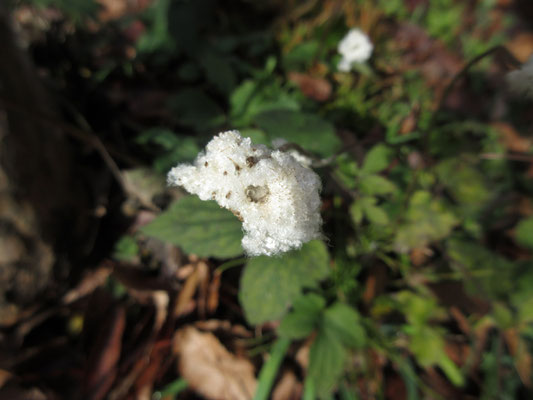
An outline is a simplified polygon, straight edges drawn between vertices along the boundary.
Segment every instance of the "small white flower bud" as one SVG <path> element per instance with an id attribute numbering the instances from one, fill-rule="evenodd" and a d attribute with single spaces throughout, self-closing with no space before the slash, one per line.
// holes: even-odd
<path id="1" fill-rule="evenodd" d="M 303 166 L 287 153 L 269 149 L 263 145 L 253 145 L 250 138 L 241 138 L 239 131 L 227 131 L 216 136 L 207 144 L 205 152 L 200 152 L 193 165 L 181 164 L 173 168 L 168 175 L 168 184 L 182 186 L 189 192 L 197 195 L 203 200 L 215 200 L 219 205 L 232 211 L 243 223 L 244 236 L 242 240 L 242 245 L 247 255 L 273 255 L 300 247 L 303 243 L 320 237 L 321 217 L 319 212 L 321 203 L 319 193 L 321 186 L 319 177 L 310 169 Z"/>
<path id="2" fill-rule="evenodd" d="M 519 96 L 523 96 L 528 98 L 533 99 L 533 56 L 531 56 L 522 66 L 520 69 L 513 71 L 509 72 L 506 76 L 506 80 L 510 91 L 514 94 Z"/>
<path id="3" fill-rule="evenodd" d="M 373 45 L 368 36 L 359 29 L 354 29 L 350 30 L 338 44 L 338 51 L 342 56 L 342 57 L 337 66 L 338 70 L 344 72 L 349 72 L 354 64 L 359 63 L 363 63 L 369 59 L 373 50 Z"/>

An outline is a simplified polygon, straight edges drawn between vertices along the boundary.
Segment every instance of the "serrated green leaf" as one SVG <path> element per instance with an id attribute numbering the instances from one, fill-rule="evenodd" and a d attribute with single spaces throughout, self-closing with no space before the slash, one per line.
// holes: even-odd
<path id="1" fill-rule="evenodd" d="M 345 346 L 355 348 L 362 347 L 366 339 L 366 335 L 361 323 L 359 313 L 351 307 L 342 303 L 338 302 L 327 308 L 324 313 L 323 328 L 328 332 L 331 337 L 336 337 Z"/>
<path id="2" fill-rule="evenodd" d="M 447 210 L 443 203 L 439 200 L 431 198 L 431 193 L 424 191 L 417 191 L 412 197 L 406 214 L 405 223 L 398 229 L 394 243 L 395 248 L 400 252 L 405 252 L 413 248 L 418 248 L 426 246 L 430 242 L 443 239 L 450 234 L 454 226 L 460 223 L 453 213 Z"/>
<path id="3" fill-rule="evenodd" d="M 459 271 L 468 270 L 469 276 L 464 283 L 467 289 L 474 293 L 478 291 L 477 286 L 481 285 L 486 292 L 492 296 L 499 298 L 506 298 L 510 294 L 516 295 L 520 294 L 516 289 L 516 279 L 514 273 L 516 270 L 516 264 L 480 245 L 462 238 L 458 239 L 453 238 L 448 241 L 448 255 L 452 261 L 452 265 Z"/>
<path id="4" fill-rule="evenodd" d="M 304 245 L 301 249 L 287 253 L 281 257 L 269 257 L 263 256 L 252 258 L 245 267 L 241 280 L 239 298 L 248 321 L 252 324 L 257 324 L 272 320 L 279 319 L 293 302 L 300 295 L 303 288 L 310 288 L 314 287 L 329 274 L 329 257 L 324 243 L 320 241 L 313 241 Z"/>
<path id="5" fill-rule="evenodd" d="M 323 310 L 325 308 L 326 302 L 324 298 L 318 295 L 313 293 L 309 293 L 299 297 L 295 299 L 293 303 L 293 307 L 294 311 L 307 313 L 316 314 Z"/>
<path id="6" fill-rule="evenodd" d="M 426 325 L 421 325 L 409 331 L 409 348 L 420 364 L 425 367 L 433 365 L 438 363 L 441 357 L 445 355 L 444 350 L 444 341 L 441 334 L 435 329 Z"/>
<path id="7" fill-rule="evenodd" d="M 315 314 L 299 312 L 293 312 L 286 315 L 282 320 L 278 329 L 278 333 L 281 337 L 285 337 L 291 339 L 302 339 L 310 335 L 315 327 L 319 317 Z"/>
<path id="8" fill-rule="evenodd" d="M 366 174 L 374 174 L 383 170 L 389 165 L 392 153 L 391 149 L 386 146 L 382 144 L 378 144 L 373 147 L 367 154 L 364 161 L 361 171 Z"/>
<path id="9" fill-rule="evenodd" d="M 293 310 L 283 318 L 279 327 L 278 332 L 280 336 L 295 339 L 300 339 L 304 338 L 310 334 L 316 326 L 320 316 L 321 311 L 324 309 L 326 301 L 323 298 L 315 294 L 306 294 L 308 295 L 301 296 L 294 300 Z"/>
<path id="10" fill-rule="evenodd" d="M 309 358 L 309 366 L 306 380 L 312 380 L 317 396 L 321 398 L 328 396 L 338 382 L 342 374 L 346 357 L 346 351 L 339 340 L 327 333 L 327 331 L 321 329 L 318 333 L 310 349 Z"/>
<path id="11" fill-rule="evenodd" d="M 387 213 L 381 208 L 377 206 L 369 204 L 365 204 L 367 205 L 363 205 L 363 211 L 368 220 L 372 223 L 379 225 L 386 225 L 389 223 L 389 219 Z"/>
<path id="12" fill-rule="evenodd" d="M 209 257 L 228 258 L 240 255 L 243 251 L 241 247 L 242 231 L 240 221 L 229 211 L 221 208 L 213 201 L 202 201 L 195 196 L 187 196 L 175 202 L 164 212 L 149 224 L 140 230 L 144 234 L 181 247 L 185 252 L 195 254 L 201 257 Z"/>
<path id="13" fill-rule="evenodd" d="M 277 138 L 283 138 L 289 142 L 298 144 L 304 149 L 322 156 L 329 156 L 339 149 L 341 143 L 339 139 L 336 135 L 334 126 L 329 122 L 316 115 L 292 110 L 272 110 L 261 113 L 253 119 L 261 129 L 267 133 L 271 140 Z"/>
<path id="14" fill-rule="evenodd" d="M 467 159 L 460 159 L 452 158 L 442 162 L 437 166 L 436 171 L 442 184 L 447 188 L 452 195 L 462 206 L 460 210 L 467 214 L 476 212 L 484 207 L 491 197 L 491 193 L 485 183 L 485 178 L 480 171 L 468 164 L 475 162 Z"/>
<path id="15" fill-rule="evenodd" d="M 396 185 L 389 180 L 379 175 L 368 175 L 361 177 L 359 183 L 361 192 L 370 195 L 382 195 L 394 193 L 397 189 Z"/>
<path id="16" fill-rule="evenodd" d="M 533 217 L 520 221 L 515 230 L 515 237 L 518 243 L 526 247 L 533 248 Z"/>
<path id="17" fill-rule="evenodd" d="M 459 368 L 449 359 L 444 349 L 445 343 L 441 333 L 437 330 L 426 325 L 417 327 L 410 335 L 409 348 L 419 363 L 425 367 L 434 365 L 438 365 L 454 385 L 460 386 L 464 383 L 464 379 Z"/>
<path id="18" fill-rule="evenodd" d="M 250 80 L 246 80 L 231 93 L 230 100 L 231 110 L 230 115 L 233 126 L 239 127 L 248 126 L 256 115 L 269 110 L 277 110 L 281 109 L 298 110 L 300 106 L 277 82 L 263 82 Z"/>

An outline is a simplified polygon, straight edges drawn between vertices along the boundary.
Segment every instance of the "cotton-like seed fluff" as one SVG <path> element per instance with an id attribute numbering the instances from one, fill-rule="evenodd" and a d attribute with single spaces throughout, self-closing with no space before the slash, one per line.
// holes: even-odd
<path id="1" fill-rule="evenodd" d="M 247 255 L 274 255 L 300 247 L 303 243 L 321 237 L 320 195 L 321 183 L 317 174 L 302 165 L 288 153 L 270 149 L 263 145 L 254 145 L 249 138 L 243 138 L 238 131 L 227 131 L 215 136 L 207 145 L 205 151 L 199 154 L 193 164 L 181 164 L 173 168 L 168 175 L 168 185 L 183 186 L 188 192 L 198 195 L 201 200 L 215 200 L 219 205 L 232 211 L 242 222 L 245 235 L 242 240 L 242 245 Z"/>

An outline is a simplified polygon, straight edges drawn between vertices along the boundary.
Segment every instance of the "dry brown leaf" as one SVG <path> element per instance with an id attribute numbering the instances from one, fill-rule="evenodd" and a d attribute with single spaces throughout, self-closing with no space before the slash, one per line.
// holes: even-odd
<path id="1" fill-rule="evenodd" d="M 399 130 L 400 135 L 405 135 L 414 131 L 417 125 L 418 121 L 418 113 L 415 109 L 406 117 L 405 117 L 401 123 L 400 128 L 400 132 Z"/>
<path id="2" fill-rule="evenodd" d="M 121 352 L 122 346 L 122 337 L 126 322 L 126 315 L 123 308 L 118 307 L 110 313 L 110 316 L 100 331 L 98 336 L 98 340 L 94 344 L 90 359 L 87 365 L 85 383 L 85 399 L 103 399 L 111 387 L 115 378 L 117 371 L 117 367 Z"/>
<path id="3" fill-rule="evenodd" d="M 445 348 L 444 349 L 449 358 L 457 365 L 461 368 L 465 363 L 470 354 L 470 348 L 468 344 L 455 341 L 447 340 L 445 344 Z"/>
<path id="4" fill-rule="evenodd" d="M 199 276 L 199 284 L 198 288 L 199 293 L 198 298 L 198 310 L 199 316 L 203 319 L 205 319 L 206 312 L 207 308 L 208 294 L 210 275 L 209 267 L 206 262 L 202 261 L 197 264 L 197 268 Z"/>
<path id="5" fill-rule="evenodd" d="M 288 75 L 288 79 L 293 82 L 297 84 L 304 95 L 305 96 L 314 100 L 322 102 L 327 100 L 331 97 L 332 89 L 330 82 L 325 79 L 313 77 L 309 75 L 296 72 L 290 72 Z"/>
<path id="6" fill-rule="evenodd" d="M 127 14 L 137 13 L 148 7 L 152 0 L 96 0 L 102 7 L 99 16 L 100 20 L 104 22 L 118 19 L 122 17 Z"/>
<path id="7" fill-rule="evenodd" d="M 219 271 L 215 270 L 213 277 L 209 285 L 208 291 L 207 306 L 207 311 L 211 314 L 215 312 L 218 307 L 219 301 L 219 294 L 221 282 L 221 278 L 222 274 Z"/>
<path id="8" fill-rule="evenodd" d="M 87 295 L 93 292 L 97 288 L 105 283 L 112 271 L 111 267 L 107 265 L 103 265 L 94 270 L 87 274 L 77 286 L 69 291 L 63 296 L 62 300 L 63 304 L 70 304 Z"/>
<path id="9" fill-rule="evenodd" d="M 13 376 L 9 371 L 2 369 L 0 369 L 0 388 L 2 388 Z"/>
<path id="10" fill-rule="evenodd" d="M 228 351 L 213 334 L 201 332 L 192 326 L 188 326 L 176 332 L 173 345 L 174 351 L 178 356 L 178 369 L 180 374 L 195 391 L 208 399 L 217 400 L 247 400 L 252 399 L 256 389 L 257 383 L 254 373 L 254 368 L 249 360 L 237 357 Z"/>
<path id="11" fill-rule="evenodd" d="M 386 399 L 393 400 L 403 400 L 407 399 L 407 389 L 404 380 L 397 374 L 392 374 L 386 378 L 385 383 L 386 387 L 385 391 L 385 395 Z"/>
<path id="12" fill-rule="evenodd" d="M 427 247 L 421 247 L 417 248 L 414 248 L 410 253 L 410 259 L 414 266 L 418 267 L 423 265 L 424 264 L 432 257 L 433 253 L 431 249 Z"/>
<path id="13" fill-rule="evenodd" d="M 189 305 L 191 302 L 198 286 L 199 282 L 199 272 L 198 268 L 195 268 L 192 274 L 188 277 L 180 291 L 176 303 L 174 310 L 174 316 L 178 317 L 190 311 L 191 311 Z"/>
<path id="14" fill-rule="evenodd" d="M 526 344 L 516 329 L 511 328 L 504 331 L 503 334 L 505 341 L 513 358 L 514 364 L 522 382 L 525 386 L 530 387 L 531 385 L 532 358 L 529 352 Z"/>
<path id="15" fill-rule="evenodd" d="M 509 41 L 506 46 L 513 55 L 517 59 L 522 62 L 526 62 L 533 52 L 533 33 L 527 32 L 520 32 Z"/>
<path id="16" fill-rule="evenodd" d="M 448 399 L 462 399 L 461 394 L 458 389 L 453 386 L 450 382 L 433 367 L 428 367 L 422 375 L 423 380 L 439 395 L 443 398 Z"/>
<path id="17" fill-rule="evenodd" d="M 303 370 L 307 370 L 309 363 L 309 358 L 310 348 L 314 340 L 315 336 L 313 333 L 303 344 L 298 350 L 296 353 L 295 358 L 297 362 Z"/>
<path id="18" fill-rule="evenodd" d="M 388 278 L 387 271 L 387 267 L 382 264 L 378 264 L 371 270 L 365 285 L 365 289 L 363 295 L 363 299 L 365 304 L 369 304 L 374 298 L 380 295 L 384 291 Z"/>
<path id="19" fill-rule="evenodd" d="M 451 315 L 455 320 L 461 330 L 465 335 L 470 336 L 472 329 L 470 325 L 470 323 L 466 317 L 459 309 L 459 308 L 453 306 L 451 307 L 450 308 L 450 313 Z"/>
<path id="20" fill-rule="evenodd" d="M 302 383 L 298 381 L 296 375 L 291 370 L 286 370 L 283 374 L 272 393 L 272 400 L 296 400 L 301 399 L 302 391 Z"/>
<path id="21" fill-rule="evenodd" d="M 496 122 L 491 124 L 500 134 L 500 142 L 504 145 L 506 149 L 517 152 L 527 153 L 531 148 L 532 144 L 532 140 L 521 136 L 512 125 L 502 122 Z"/>

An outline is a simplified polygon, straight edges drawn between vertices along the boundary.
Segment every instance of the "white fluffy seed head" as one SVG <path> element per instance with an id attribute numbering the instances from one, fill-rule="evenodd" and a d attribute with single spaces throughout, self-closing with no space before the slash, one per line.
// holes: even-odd
<path id="1" fill-rule="evenodd" d="M 522 66 L 520 69 L 510 72 L 506 75 L 506 79 L 510 92 L 518 96 L 523 96 L 528 98 L 533 99 L 533 56 L 531 56 Z"/>
<path id="2" fill-rule="evenodd" d="M 238 131 L 227 131 L 216 136 L 207 144 L 205 152 L 201 152 L 192 165 L 181 164 L 173 168 L 168 175 L 168 184 L 183 187 L 203 200 L 215 200 L 221 206 L 230 210 L 242 221 L 245 234 L 242 240 L 242 245 L 247 255 L 273 255 L 300 247 L 303 243 L 320 237 L 321 217 L 319 212 L 321 203 L 319 193 L 321 186 L 319 177 L 311 170 L 303 166 L 287 153 L 269 149 L 263 145 L 253 145 L 250 138 L 243 138 Z"/>
<path id="3" fill-rule="evenodd" d="M 338 70 L 344 72 L 350 71 L 353 65 L 357 63 L 363 63 L 369 59 L 373 50 L 373 45 L 368 36 L 359 29 L 354 28 L 350 30 L 338 44 L 338 51 L 342 57 L 337 66 Z"/>

